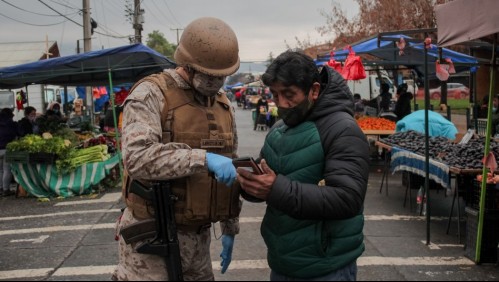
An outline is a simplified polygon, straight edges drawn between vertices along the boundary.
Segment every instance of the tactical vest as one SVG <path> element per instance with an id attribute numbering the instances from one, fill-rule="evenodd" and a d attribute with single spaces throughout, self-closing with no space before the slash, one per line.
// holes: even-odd
<path id="1" fill-rule="evenodd" d="M 234 144 L 233 131 L 234 118 L 230 111 L 230 103 L 225 95 L 217 95 L 213 107 L 204 107 L 195 102 L 192 91 L 180 89 L 172 77 L 165 72 L 151 75 L 141 80 L 132 88 L 130 92 L 134 90 L 136 86 L 145 81 L 154 82 L 161 90 L 165 99 L 165 103 L 161 113 L 162 133 L 162 143 L 174 142 L 187 144 L 193 149 L 204 149 L 209 152 L 216 153 L 233 159 Z M 180 225 L 192 225 L 199 226 L 218 221 L 238 217 L 241 208 L 239 198 L 240 187 L 236 185 L 228 187 L 222 183 L 218 183 L 208 172 L 194 174 L 183 178 L 171 180 L 172 190 L 178 199 L 175 204 L 175 213 L 176 223 Z M 123 192 L 128 207 L 132 210 L 135 217 L 141 219 L 151 218 L 154 214 L 151 203 L 128 191 L 131 180 L 127 175 L 124 179 Z"/>

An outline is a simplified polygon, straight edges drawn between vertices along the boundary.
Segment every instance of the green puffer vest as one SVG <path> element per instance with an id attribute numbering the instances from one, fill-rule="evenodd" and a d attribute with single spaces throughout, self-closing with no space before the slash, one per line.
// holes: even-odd
<path id="1" fill-rule="evenodd" d="M 301 220 L 293 218 L 268 205 L 261 227 L 261 233 L 268 248 L 268 262 L 272 270 L 287 276 L 304 279 L 323 276 L 341 268 L 356 260 L 364 252 L 363 233 L 364 218 L 362 214 L 352 218 L 343 220 Z M 263 150 L 263 155 L 269 166 L 278 174 L 285 175 L 293 181 L 297 181 L 303 183 L 316 184 L 323 179 L 324 159 L 324 153 L 318 130 L 313 122 L 306 122 L 294 128 L 288 128 L 284 126 L 274 128 L 267 136 Z"/>

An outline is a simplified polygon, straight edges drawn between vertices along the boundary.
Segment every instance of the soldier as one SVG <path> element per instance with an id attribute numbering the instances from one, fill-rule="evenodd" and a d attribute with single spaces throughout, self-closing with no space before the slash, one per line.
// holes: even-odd
<path id="1" fill-rule="evenodd" d="M 213 222 L 220 221 L 222 232 L 222 274 L 230 263 L 234 237 L 239 231 L 238 217 L 241 207 L 239 196 L 239 186 L 233 184 L 237 173 L 231 161 L 236 157 L 237 140 L 234 110 L 226 96 L 219 91 L 226 77 L 236 72 L 240 65 L 238 43 L 234 31 L 224 22 L 218 19 L 205 17 L 193 21 L 185 28 L 174 56 L 178 65 L 176 69 L 168 69 L 145 78 L 135 84 L 125 102 L 123 126 L 123 159 L 125 168 L 124 195 L 127 206 L 117 227 L 118 231 L 134 227 L 137 223 L 146 222 L 155 215 L 150 203 L 127 190 L 131 179 L 147 184 L 152 181 L 170 180 L 173 193 L 179 198 L 175 205 L 175 214 L 184 280 L 214 280 L 210 252 L 210 228 Z M 137 253 L 133 248 L 141 242 L 125 243 L 122 231 L 119 240 L 119 263 L 113 275 L 113 280 L 168 280 L 164 259 L 158 256 Z"/>

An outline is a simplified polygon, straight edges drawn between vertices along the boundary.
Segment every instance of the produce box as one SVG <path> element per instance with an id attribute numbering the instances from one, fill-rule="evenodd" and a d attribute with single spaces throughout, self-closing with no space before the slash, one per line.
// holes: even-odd
<path id="1" fill-rule="evenodd" d="M 56 160 L 57 156 L 56 154 L 48 153 L 30 153 L 29 156 L 29 163 L 34 164 L 54 164 Z"/>
<path id="2" fill-rule="evenodd" d="M 486 184 L 485 203 L 485 212 L 487 213 L 499 215 L 499 190 L 495 184 Z M 481 182 L 474 179 L 470 194 L 468 207 L 469 206 L 474 209 L 479 209 L 481 193 Z"/>
<path id="3" fill-rule="evenodd" d="M 498 224 L 499 216 L 486 213 L 484 215 L 484 220 L 480 256 L 480 263 L 496 263 L 498 260 L 498 250 L 499 228 Z M 476 262 L 475 257 L 479 217 L 479 211 L 470 207 L 466 207 L 465 212 L 467 216 L 466 229 L 465 256 Z"/>
<path id="4" fill-rule="evenodd" d="M 28 163 L 29 161 L 29 153 L 24 151 L 7 151 L 5 156 L 7 164 L 8 163 Z"/>

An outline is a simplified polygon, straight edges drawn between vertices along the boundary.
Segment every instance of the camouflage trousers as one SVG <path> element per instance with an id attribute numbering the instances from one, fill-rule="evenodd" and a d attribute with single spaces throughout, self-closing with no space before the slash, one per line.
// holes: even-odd
<path id="1" fill-rule="evenodd" d="M 210 229 L 205 229 L 198 234 L 195 232 L 188 232 L 178 231 L 178 235 L 184 280 L 187 281 L 210 281 L 214 280 L 210 251 L 210 244 L 211 240 Z M 142 242 L 138 242 L 128 245 L 126 244 L 120 235 L 119 242 L 119 263 L 112 276 L 112 280 L 117 281 L 137 281 L 141 280 L 158 281 L 167 281 L 168 279 L 164 258 L 158 256 L 138 253 L 134 250 L 135 246 Z M 117 224 L 117 231 L 123 227 L 138 221 L 133 216 L 130 210 L 126 208 L 121 219 Z"/>

